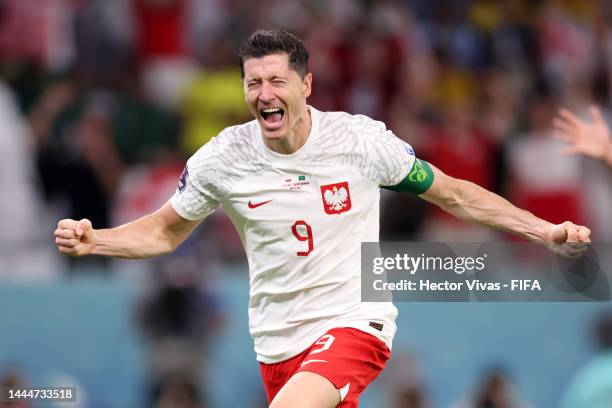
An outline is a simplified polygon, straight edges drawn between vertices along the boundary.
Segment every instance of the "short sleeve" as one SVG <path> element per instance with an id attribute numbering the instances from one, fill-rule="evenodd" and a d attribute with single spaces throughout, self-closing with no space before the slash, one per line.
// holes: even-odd
<path id="1" fill-rule="evenodd" d="M 218 183 L 220 179 L 220 171 L 216 165 L 218 156 L 216 152 L 214 139 L 205 145 L 189 159 L 180 177 L 177 189 L 171 199 L 170 202 L 175 211 L 184 218 L 191 220 L 199 220 L 204 218 L 211 214 L 217 207 L 221 201 L 223 195 Z"/>
<path id="2" fill-rule="evenodd" d="M 365 175 L 380 186 L 390 186 L 398 184 L 404 179 L 411 169 L 415 161 L 415 154 L 413 149 L 410 145 L 399 138 L 392 132 L 386 128 L 382 122 L 371 120 L 361 129 L 365 151 L 365 156 L 363 160 Z"/>

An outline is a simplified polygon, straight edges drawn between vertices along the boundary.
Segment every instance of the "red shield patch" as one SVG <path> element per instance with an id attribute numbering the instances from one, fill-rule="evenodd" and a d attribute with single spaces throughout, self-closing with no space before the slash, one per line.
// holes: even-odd
<path id="1" fill-rule="evenodd" d="M 338 183 L 321 186 L 321 191 L 324 209 L 327 214 L 339 214 L 347 211 L 351 209 L 351 200 L 348 182 L 342 182 Z"/>

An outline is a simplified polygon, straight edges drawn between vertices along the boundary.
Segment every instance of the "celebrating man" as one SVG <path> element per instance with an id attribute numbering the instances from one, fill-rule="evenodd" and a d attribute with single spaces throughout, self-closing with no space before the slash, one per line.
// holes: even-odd
<path id="1" fill-rule="evenodd" d="M 236 227 L 246 251 L 250 270 L 249 323 L 267 395 L 272 407 L 356 407 L 362 390 L 380 373 L 389 357 L 397 312 L 392 303 L 360 302 L 360 243 L 379 240 L 379 192 L 381 187 L 417 194 L 463 220 L 497 228 L 546 245 L 570 257 L 585 250 L 572 242 L 589 242 L 590 229 L 567 222 L 555 226 L 511 205 L 508 201 L 469 182 L 455 179 L 416 157 L 413 149 L 380 123 L 365 116 L 338 112 L 321 112 L 305 103 L 311 92 L 312 75 L 308 70 L 308 53 L 301 40 L 282 30 L 254 32 L 244 43 L 240 51 L 245 99 L 255 120 L 225 129 L 189 159 L 173 197 L 159 210 L 136 221 L 111 229 L 95 230 L 88 220 L 61 220 L 55 233 L 59 251 L 74 256 L 93 254 L 140 259 L 173 251 L 220 203 Z"/>

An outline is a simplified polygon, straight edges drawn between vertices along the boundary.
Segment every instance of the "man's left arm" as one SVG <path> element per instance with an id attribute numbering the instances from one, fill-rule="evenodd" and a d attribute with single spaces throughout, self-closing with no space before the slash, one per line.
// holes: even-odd
<path id="1" fill-rule="evenodd" d="M 451 177 L 445 174 L 440 170 L 424 161 L 416 159 L 428 181 L 425 185 L 421 184 L 419 188 L 424 191 L 418 193 L 420 197 L 438 206 L 461 220 L 498 229 L 522 237 L 531 241 L 548 245 L 552 249 L 567 256 L 573 256 L 578 255 L 586 250 L 585 245 L 562 245 L 566 243 L 579 243 L 590 242 L 590 231 L 587 227 L 576 225 L 569 221 L 556 225 L 541 219 L 529 212 L 518 208 L 502 197 L 487 190 L 471 182 Z M 419 179 L 412 176 L 413 181 L 422 181 L 423 177 Z M 406 179 L 406 183 L 411 183 L 409 174 Z"/>

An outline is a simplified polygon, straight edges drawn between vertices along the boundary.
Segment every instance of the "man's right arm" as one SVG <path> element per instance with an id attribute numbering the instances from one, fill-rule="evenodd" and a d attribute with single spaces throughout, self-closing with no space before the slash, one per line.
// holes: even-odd
<path id="1" fill-rule="evenodd" d="M 171 252 L 182 243 L 195 228 L 201 220 L 193 221 L 182 218 L 172 207 L 169 201 L 155 212 L 132 222 L 124 224 L 116 228 L 95 230 L 92 226 L 90 221 L 86 219 L 78 221 L 70 219 L 63 219 L 58 223 L 58 227 L 55 231 L 56 243 L 60 252 L 71 256 L 100 255 L 132 259 L 146 258 L 164 254 Z"/>

